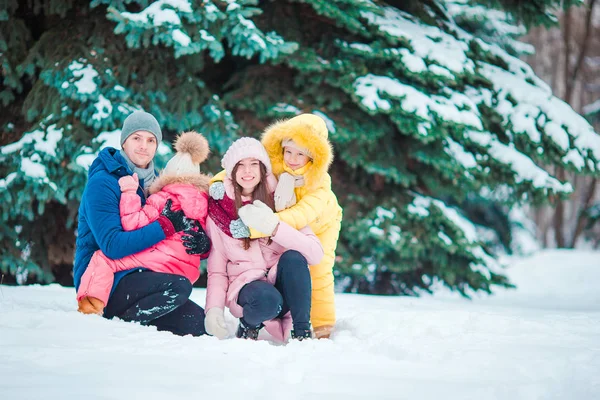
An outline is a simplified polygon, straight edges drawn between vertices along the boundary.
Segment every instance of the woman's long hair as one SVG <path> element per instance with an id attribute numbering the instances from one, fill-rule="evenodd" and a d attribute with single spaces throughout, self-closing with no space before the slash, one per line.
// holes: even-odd
<path id="1" fill-rule="evenodd" d="M 275 212 L 273 195 L 269 190 L 267 179 L 267 171 L 265 165 L 259 161 L 260 171 L 260 181 L 254 189 L 252 195 L 252 200 L 260 200 L 268 206 Z M 234 190 L 234 200 L 236 209 L 236 213 L 243 205 L 242 200 L 242 193 L 243 189 L 237 182 L 236 176 L 239 165 L 239 161 L 232 170 L 232 179 Z M 250 238 L 243 238 L 243 247 L 245 250 L 249 249 L 251 240 Z M 271 244 L 271 239 L 269 239 L 268 244 Z"/>

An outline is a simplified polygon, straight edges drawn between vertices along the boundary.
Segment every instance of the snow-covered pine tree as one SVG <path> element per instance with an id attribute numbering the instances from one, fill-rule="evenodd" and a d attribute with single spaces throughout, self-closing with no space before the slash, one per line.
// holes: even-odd
<path id="1" fill-rule="evenodd" d="M 481 243 L 474 226 L 460 208 L 469 193 L 498 199 L 507 204 L 523 201 L 542 201 L 570 193 L 570 185 L 549 175 L 540 165 L 558 165 L 581 172 L 599 174 L 600 140 L 588 123 L 553 95 L 527 65 L 511 55 L 520 49 L 476 38 L 461 19 L 458 25 L 450 11 L 457 1 L 292 0 L 275 2 L 162 0 L 154 2 L 122 0 L 68 1 L 40 0 L 28 5 L 9 0 L 7 10 L 0 10 L 0 44 L 3 75 L 0 98 L 6 111 L 0 117 L 3 135 L 0 172 L 2 192 L 1 270 L 46 275 L 73 256 L 63 245 L 72 245 L 75 213 L 89 163 L 100 146 L 114 145 L 121 122 L 132 109 L 143 108 L 155 114 L 169 133 L 193 128 L 206 133 L 217 157 L 236 135 L 257 135 L 270 121 L 302 112 L 315 112 L 327 121 L 337 157 L 332 169 L 334 188 L 345 211 L 336 270 L 347 290 L 375 293 L 417 293 L 437 280 L 464 293 L 469 289 L 488 291 L 493 284 L 507 284 L 489 250 Z M 497 1 L 480 3 L 516 7 L 507 9 L 526 24 L 551 22 L 550 9 L 560 1 Z M 62 258 L 60 264 L 51 257 L 54 251 Z M 463 1 L 465 7 L 479 4 Z"/>

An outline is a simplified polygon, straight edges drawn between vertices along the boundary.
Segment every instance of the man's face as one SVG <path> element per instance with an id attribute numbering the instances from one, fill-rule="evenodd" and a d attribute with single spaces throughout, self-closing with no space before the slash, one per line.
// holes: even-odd
<path id="1" fill-rule="evenodd" d="M 158 145 L 156 137 L 151 133 L 147 131 L 137 131 L 130 135 L 122 145 L 124 151 L 132 162 L 139 168 L 147 168 L 147 167 L 154 157 Z"/>

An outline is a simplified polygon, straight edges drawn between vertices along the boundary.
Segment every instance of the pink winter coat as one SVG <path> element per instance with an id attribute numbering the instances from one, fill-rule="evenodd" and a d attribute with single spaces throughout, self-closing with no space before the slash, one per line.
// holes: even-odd
<path id="1" fill-rule="evenodd" d="M 120 204 L 121 221 L 124 230 L 128 231 L 138 229 L 157 220 L 169 199 L 172 201 L 172 210 L 183 210 L 186 217 L 200 222 L 202 228 L 206 230 L 206 221 L 208 209 L 208 199 L 207 190 L 209 178 L 203 175 L 196 175 L 192 176 L 160 176 L 150 188 L 150 196 L 142 208 L 139 196 L 134 193 L 122 193 Z M 140 265 L 155 271 L 177 274 L 185 276 L 193 283 L 200 277 L 200 260 L 207 257 L 207 254 L 199 255 L 189 255 L 181 240 L 183 232 L 178 232 L 134 256 L 140 260 Z"/>
<path id="2" fill-rule="evenodd" d="M 178 232 L 147 249 L 132 255 L 119 259 L 111 259 L 107 257 L 99 250 L 94 253 L 86 270 L 82 277 L 77 296 L 78 301 L 85 296 L 95 297 L 107 304 L 111 289 L 113 285 L 115 272 L 141 267 L 157 272 L 176 274 L 187 277 L 193 284 L 200 276 L 200 260 L 206 258 L 209 254 L 197 255 L 189 255 L 181 240 L 182 232 Z M 125 192 L 121 194 L 120 205 L 121 222 L 124 230 L 129 231 L 143 227 L 157 220 L 167 201 L 172 200 L 172 210 L 182 210 L 187 217 L 198 221 L 205 230 L 208 207 L 207 187 L 209 178 L 202 175 L 176 177 L 170 176 L 160 176 L 150 189 L 151 195 L 148 199 L 145 206 L 141 207 L 141 200 L 137 194 Z"/>
<path id="3" fill-rule="evenodd" d="M 212 248 L 208 258 L 207 271 L 208 275 L 206 305 L 205 311 L 215 307 L 222 308 L 226 305 L 234 317 L 239 318 L 243 316 L 243 309 L 237 302 L 239 292 L 244 285 L 252 281 L 261 280 L 274 284 L 277 276 L 277 264 L 282 253 L 288 250 L 295 250 L 299 252 L 307 259 L 308 265 L 315 265 L 319 263 L 324 254 L 323 249 L 319 240 L 309 227 L 298 230 L 281 221 L 275 235 L 271 237 L 271 244 L 267 244 L 269 238 L 253 239 L 248 250 L 244 250 L 242 240 L 233 238 L 222 231 L 209 216 L 207 220 L 207 233 L 211 240 Z M 268 324 L 265 324 L 267 329 L 272 334 Z M 276 336 L 282 337 L 278 331 Z"/>

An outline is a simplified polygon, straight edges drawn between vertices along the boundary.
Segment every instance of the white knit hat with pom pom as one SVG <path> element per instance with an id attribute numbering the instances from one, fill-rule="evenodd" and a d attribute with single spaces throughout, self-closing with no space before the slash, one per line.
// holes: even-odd
<path id="1" fill-rule="evenodd" d="M 164 175 L 175 175 L 179 176 L 196 174 L 200 173 L 200 165 L 208 156 L 210 152 L 208 141 L 200 134 L 193 131 L 182 133 L 176 140 L 174 146 L 177 152 L 168 162 L 163 171 Z"/>

